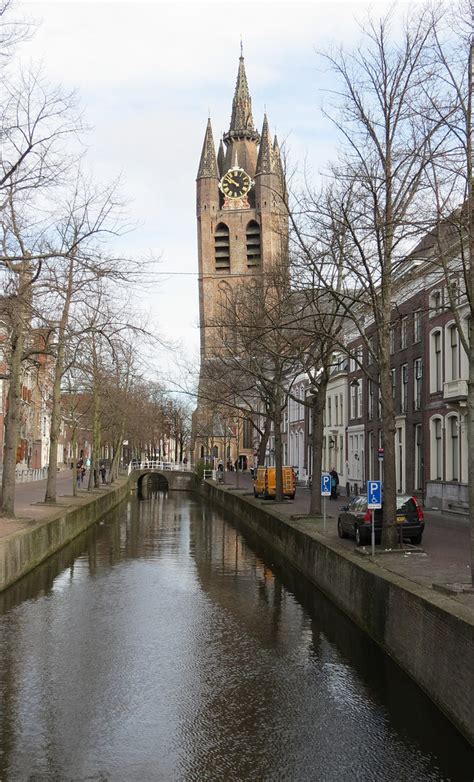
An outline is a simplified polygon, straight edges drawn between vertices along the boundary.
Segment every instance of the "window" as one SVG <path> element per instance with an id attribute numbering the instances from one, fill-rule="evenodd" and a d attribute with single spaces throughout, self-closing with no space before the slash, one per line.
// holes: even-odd
<path id="1" fill-rule="evenodd" d="M 368 448 L 369 470 L 369 474 L 368 476 L 369 480 L 374 477 L 375 473 L 374 450 L 374 432 L 370 431 L 368 434 Z"/>
<path id="2" fill-rule="evenodd" d="M 403 482 L 404 459 L 403 436 L 403 431 L 402 427 L 397 427 L 396 440 L 397 438 L 397 461 L 396 465 L 397 479 L 397 492 L 402 493 L 404 489 Z"/>
<path id="3" fill-rule="evenodd" d="M 391 377 L 392 393 L 392 397 L 394 401 L 396 398 L 396 370 L 394 367 L 391 371 Z"/>
<path id="4" fill-rule="evenodd" d="M 421 341 L 422 314 L 420 310 L 416 310 L 413 315 L 414 333 L 414 343 L 417 343 Z"/>
<path id="5" fill-rule="evenodd" d="M 215 265 L 216 271 L 230 271 L 230 254 L 229 233 L 229 229 L 225 224 L 221 223 L 217 225 L 214 238 L 215 252 Z"/>
<path id="6" fill-rule="evenodd" d="M 440 329 L 432 332 L 430 336 L 430 367 L 429 365 L 430 379 L 429 383 L 430 389 L 430 393 L 434 393 L 442 391 L 443 376 L 442 353 L 442 333 Z"/>
<path id="7" fill-rule="evenodd" d="M 337 394 L 335 397 L 335 425 L 338 426 L 339 424 L 339 404 L 338 406 L 339 399 Z"/>
<path id="8" fill-rule="evenodd" d="M 423 366 L 422 357 L 414 360 L 414 406 L 415 410 L 420 410 L 422 405 L 422 382 Z"/>
<path id="9" fill-rule="evenodd" d="M 450 463 L 451 471 L 450 479 L 454 481 L 459 481 L 459 453 L 458 420 L 456 416 L 452 416 L 448 419 L 449 423 L 450 451 Z"/>
<path id="10" fill-rule="evenodd" d="M 403 317 L 401 321 L 401 349 L 403 349 L 407 347 L 408 343 L 408 317 Z"/>
<path id="11" fill-rule="evenodd" d="M 406 364 L 401 366 L 401 412 L 406 414 L 408 407 L 408 365 Z"/>
<path id="12" fill-rule="evenodd" d="M 395 352 L 395 327 L 391 327 L 389 331 L 389 344 L 390 354 L 394 354 Z"/>
<path id="13" fill-rule="evenodd" d="M 359 380 L 359 384 L 356 389 L 357 393 L 356 398 L 356 417 L 359 418 L 362 416 L 362 380 Z"/>
<path id="14" fill-rule="evenodd" d="M 434 462 L 432 466 L 432 474 L 437 481 L 442 479 L 442 420 L 438 418 L 434 420 Z"/>
<path id="15" fill-rule="evenodd" d="M 434 316 L 439 314 L 442 310 L 442 296 L 440 290 L 436 290 L 431 293 L 429 302 L 430 306 L 430 316 Z"/>
<path id="16" fill-rule="evenodd" d="M 415 427 L 415 481 L 414 485 L 416 490 L 422 490 L 423 486 L 423 455 L 422 432 L 422 425 L 418 423 Z"/>
<path id="17" fill-rule="evenodd" d="M 256 221 L 252 221 L 247 225 L 246 234 L 246 243 L 247 267 L 252 268 L 260 266 L 261 260 L 261 242 L 260 227 Z"/>
<path id="18" fill-rule="evenodd" d="M 460 370 L 459 337 L 456 325 L 453 325 L 448 328 L 449 334 L 449 343 L 450 347 L 449 362 L 449 372 L 451 381 L 459 379 Z"/>
<path id="19" fill-rule="evenodd" d="M 342 426 L 344 424 L 343 405 L 343 396 L 344 395 L 340 394 L 340 417 Z"/>
<path id="20" fill-rule="evenodd" d="M 328 400 L 328 426 L 332 426 L 332 420 L 331 397 L 329 397 Z"/>
<path id="21" fill-rule="evenodd" d="M 352 419 L 356 418 L 357 406 L 357 400 L 356 396 L 358 388 L 359 387 L 353 386 L 351 384 L 350 391 L 350 400 L 351 398 L 350 415 L 351 419 Z"/>
<path id="22" fill-rule="evenodd" d="M 368 381 L 368 416 L 369 420 L 373 420 L 374 416 L 374 383 L 370 378 Z"/>

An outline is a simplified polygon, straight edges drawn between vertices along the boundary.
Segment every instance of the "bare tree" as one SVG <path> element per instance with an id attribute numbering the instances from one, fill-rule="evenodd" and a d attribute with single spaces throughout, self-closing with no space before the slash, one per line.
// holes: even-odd
<path id="1" fill-rule="evenodd" d="M 345 287 L 338 299 L 343 307 L 345 317 L 352 322 L 354 333 L 359 335 L 377 366 L 380 383 L 384 456 L 384 514 L 383 543 L 393 545 L 396 541 L 395 413 L 391 387 L 390 334 L 394 278 L 415 235 L 418 215 L 424 210 L 428 184 L 427 169 L 434 155 L 441 153 L 447 132 L 428 99 L 434 86 L 428 66 L 430 47 L 433 35 L 433 18 L 427 9 L 407 15 L 398 34 L 392 31 L 391 14 L 379 20 L 370 19 L 362 28 L 362 42 L 356 50 L 348 54 L 340 49 L 324 56 L 339 82 L 332 94 L 334 106 L 329 113 L 343 140 L 339 161 L 332 166 L 331 173 L 337 183 L 339 192 L 339 232 L 343 231 L 350 249 L 345 260 Z M 367 341 L 369 323 L 378 338 L 372 342 Z M 418 109 L 423 99 L 423 117 Z"/>

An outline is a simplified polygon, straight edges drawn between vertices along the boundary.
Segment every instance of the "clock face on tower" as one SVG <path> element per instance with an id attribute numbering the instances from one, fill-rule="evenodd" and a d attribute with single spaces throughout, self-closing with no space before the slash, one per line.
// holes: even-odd
<path id="1" fill-rule="evenodd" d="M 223 176 L 219 184 L 220 189 L 227 199 L 239 199 L 244 197 L 249 191 L 254 184 L 247 173 L 241 168 L 237 167 L 233 167 Z"/>

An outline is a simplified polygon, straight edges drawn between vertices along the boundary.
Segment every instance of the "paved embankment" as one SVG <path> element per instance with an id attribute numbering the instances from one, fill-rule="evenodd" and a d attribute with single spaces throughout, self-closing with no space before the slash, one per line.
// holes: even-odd
<path id="1" fill-rule="evenodd" d="M 403 554 L 380 555 L 373 560 L 320 533 L 314 520 L 288 518 L 277 505 L 255 500 L 248 491 L 219 486 L 208 482 L 202 485 L 202 494 L 211 502 L 230 513 L 275 553 L 288 561 L 320 589 L 376 641 L 422 688 L 468 739 L 474 745 L 474 613 L 472 605 L 439 593 L 410 577 L 395 572 L 394 558 L 405 559 Z M 413 575 L 416 568 L 416 555 L 411 555 Z"/>

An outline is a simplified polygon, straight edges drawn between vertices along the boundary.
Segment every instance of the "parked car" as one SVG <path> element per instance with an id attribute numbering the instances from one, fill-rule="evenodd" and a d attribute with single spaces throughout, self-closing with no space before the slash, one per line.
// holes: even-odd
<path id="1" fill-rule="evenodd" d="M 254 482 L 254 496 L 257 497 L 261 495 L 265 499 L 271 498 L 276 496 L 276 467 L 264 467 L 262 466 L 257 468 L 256 476 Z M 282 466 L 283 495 L 294 500 L 296 489 L 296 477 L 293 468 L 288 466 Z"/>
<path id="2" fill-rule="evenodd" d="M 372 511 L 367 508 L 368 503 L 367 494 L 352 497 L 348 505 L 342 507 L 339 514 L 337 525 L 339 538 L 354 537 L 358 546 L 370 544 L 371 536 Z M 416 498 L 408 495 L 397 495 L 396 500 L 396 521 L 400 526 L 403 539 L 415 544 L 421 543 L 424 529 L 424 519 L 423 512 Z M 382 509 L 374 511 L 375 542 L 380 544 L 382 527 Z"/>

